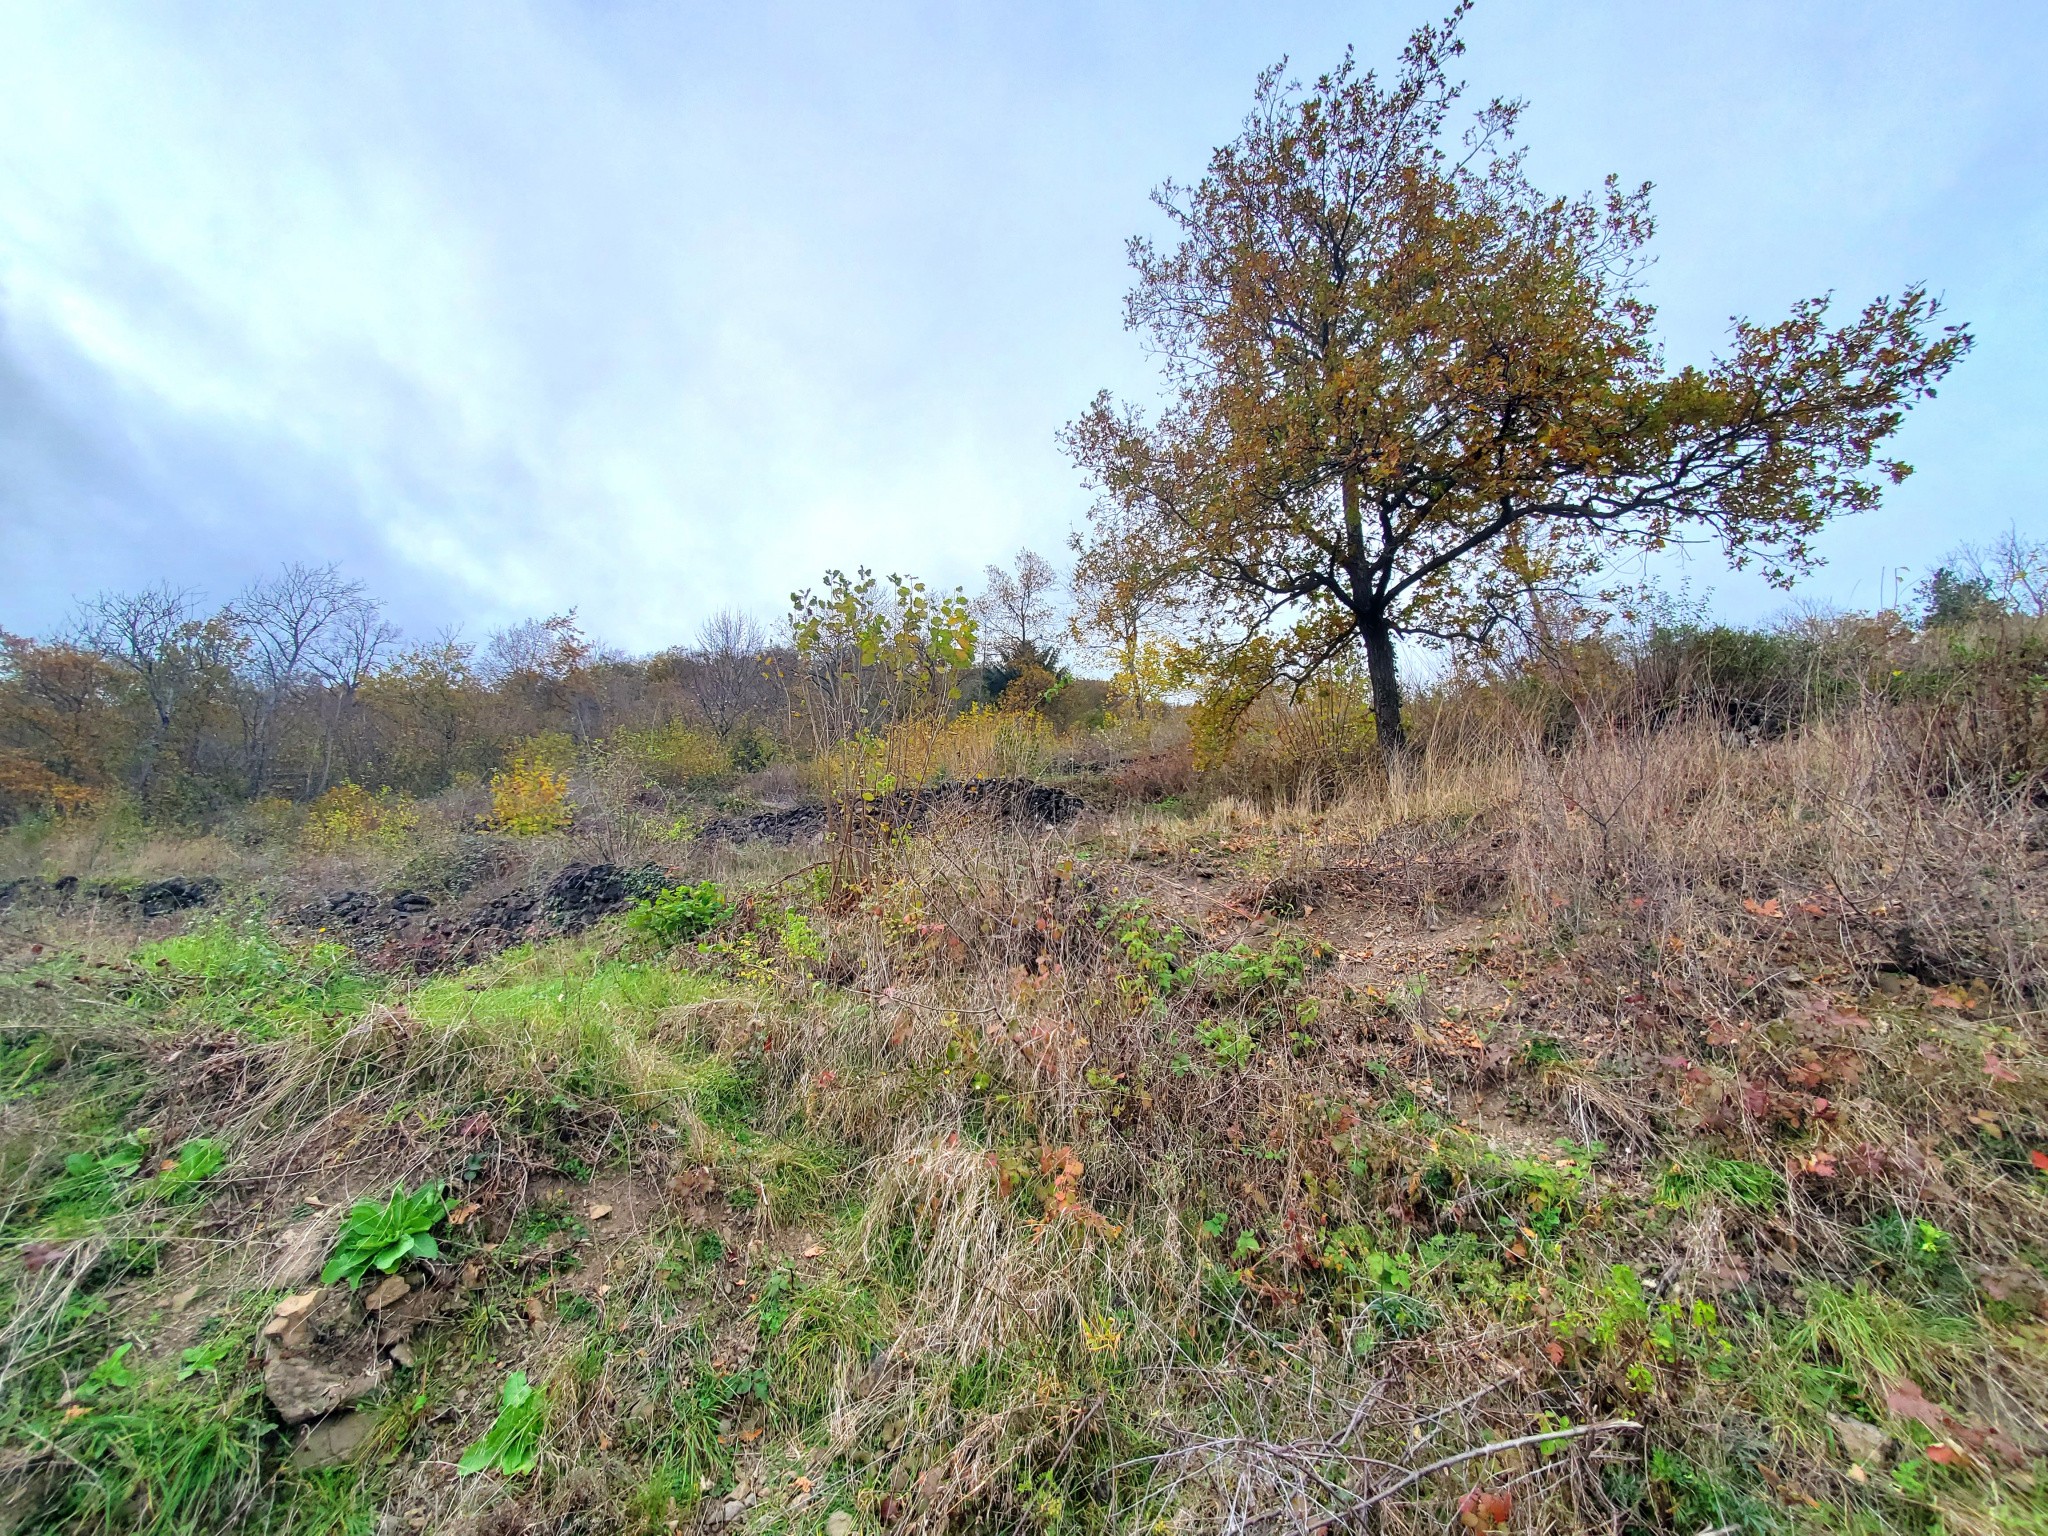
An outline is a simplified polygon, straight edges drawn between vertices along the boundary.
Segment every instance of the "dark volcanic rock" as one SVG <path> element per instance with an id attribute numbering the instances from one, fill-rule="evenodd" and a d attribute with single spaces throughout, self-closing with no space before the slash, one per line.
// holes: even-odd
<path id="1" fill-rule="evenodd" d="M 155 917 L 204 905 L 213 899 L 221 890 L 221 882 L 213 877 L 179 878 L 173 877 L 145 884 L 132 892 L 132 898 L 144 917 Z"/>
<path id="2" fill-rule="evenodd" d="M 297 924 L 340 936 L 380 968 L 425 973 L 468 965 L 508 947 L 545 934 L 578 932 L 658 889 L 672 877 L 657 866 L 629 869 L 603 863 L 576 863 L 562 869 L 542 888 L 518 887 L 487 898 L 439 905 L 422 893 L 409 890 L 382 897 L 354 890 L 336 891 L 298 908 L 292 915 Z"/>
<path id="3" fill-rule="evenodd" d="M 205 905 L 219 894 L 223 884 L 213 876 L 173 877 L 133 886 L 110 883 L 82 884 L 76 876 L 67 875 L 53 880 L 19 879 L 0 887 L 0 907 L 15 900 L 46 896 L 63 903 L 79 897 L 112 904 L 130 905 L 144 918 L 154 918 Z"/>
<path id="4" fill-rule="evenodd" d="M 936 784 L 917 791 L 901 791 L 858 806 L 855 814 L 863 820 L 895 827 L 919 825 L 934 814 L 952 810 L 974 811 L 1026 826 L 1062 825 L 1078 816 L 1085 803 L 1066 790 L 1021 779 L 992 779 Z M 827 806 L 817 804 L 722 818 L 706 824 L 698 834 L 703 841 L 733 844 L 757 841 L 791 844 L 825 838 L 831 821 Z"/>

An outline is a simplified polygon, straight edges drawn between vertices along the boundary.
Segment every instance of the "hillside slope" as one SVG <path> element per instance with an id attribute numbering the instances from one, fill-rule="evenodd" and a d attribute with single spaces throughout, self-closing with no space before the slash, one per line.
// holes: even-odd
<path id="1" fill-rule="evenodd" d="M 698 878 L 633 920 L 603 913 L 506 934 L 515 946 L 420 952 L 306 917 L 307 880 L 271 864 L 219 868 L 191 906 L 24 885 L 5 911 L 0 1531 L 667 1531 L 2048 1531 L 2048 1070 L 2037 1003 L 2048 972 L 2048 813 L 2029 791 L 1932 783 L 1906 735 L 1862 717 L 1759 745 L 1686 729 L 1415 771 L 1323 810 L 1121 805 L 1049 827 L 954 810 L 875 848 L 871 879 L 835 893 L 804 844 L 692 844 L 605 908 Z M 565 843 L 518 876 L 537 890 L 577 852 Z M 353 1252 L 361 1282 L 319 1277 Z"/>

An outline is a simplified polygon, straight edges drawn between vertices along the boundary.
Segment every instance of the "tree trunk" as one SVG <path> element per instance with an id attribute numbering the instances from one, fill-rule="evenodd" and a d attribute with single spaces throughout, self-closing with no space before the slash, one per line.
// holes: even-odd
<path id="1" fill-rule="evenodd" d="M 1407 749 L 1407 740 L 1401 717 L 1402 700 L 1393 638 L 1385 621 L 1376 617 L 1360 616 L 1359 631 L 1365 650 L 1378 742 L 1383 752 L 1389 756 L 1404 754 Z"/>

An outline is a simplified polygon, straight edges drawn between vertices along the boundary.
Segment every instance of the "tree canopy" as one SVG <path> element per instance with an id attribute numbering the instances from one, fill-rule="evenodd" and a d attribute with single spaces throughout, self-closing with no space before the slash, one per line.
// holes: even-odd
<path id="1" fill-rule="evenodd" d="M 1831 325 L 1827 296 L 1803 300 L 1775 324 L 1736 319 L 1727 351 L 1703 364 L 1667 368 L 1641 284 L 1652 230 L 1648 186 L 1555 198 L 1531 183 L 1516 132 L 1521 103 L 1493 100 L 1454 125 L 1462 4 L 1444 23 L 1414 32 L 1393 80 L 1360 69 L 1351 56 L 1305 91 L 1276 66 L 1259 77 L 1252 115 L 1193 188 L 1166 184 L 1154 196 L 1179 236 L 1170 250 L 1134 239 L 1127 319 L 1163 360 L 1170 401 L 1155 417 L 1101 395 L 1067 434 L 1070 450 L 1102 494 L 1096 521 L 1125 541 L 1137 530 L 1208 621 L 1190 656 L 1207 682 L 1206 720 L 1226 729 L 1259 694 L 1363 656 L 1381 744 L 1403 746 L 1396 642 L 1486 643 L 1544 592 L 1580 592 L 1621 553 L 1704 539 L 1783 586 L 1815 563 L 1812 538 L 1832 518 L 1875 506 L 1882 488 L 1911 472 L 1881 448 L 1971 343 L 1965 328 L 1939 325 L 1940 302 L 1917 285 Z"/>

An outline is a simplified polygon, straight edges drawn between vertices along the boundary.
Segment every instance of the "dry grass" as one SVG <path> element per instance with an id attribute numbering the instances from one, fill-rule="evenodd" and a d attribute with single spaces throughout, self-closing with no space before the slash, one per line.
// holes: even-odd
<path id="1" fill-rule="evenodd" d="M 2038 1459 L 2048 1428 L 2039 1317 L 2048 1315 L 2048 1184 L 2028 1155 L 2045 1147 L 2043 810 L 2035 784 L 1940 767 L 1923 715 L 1871 709 L 1756 742 L 1707 725 L 1591 730 L 1561 754 L 1495 730 L 1351 789 L 1122 809 L 1044 836 L 962 816 L 881 850 L 866 885 L 828 899 L 790 851 L 711 854 L 754 898 L 703 950 L 662 957 L 619 939 L 518 955 L 253 1038 L 248 1011 L 206 1020 L 186 988 L 121 1048 L 141 1064 L 141 1111 L 233 1146 L 234 1215 L 282 1220 L 316 1169 L 338 1193 L 471 1160 L 477 1198 L 516 1225 L 567 1157 L 642 1191 L 665 1215 L 603 1251 L 586 1277 L 501 1268 L 417 1379 L 433 1413 L 390 1402 L 385 1507 L 438 1529 L 649 1529 L 695 1516 L 700 1476 L 756 1530 L 815 1530 L 834 1508 L 877 1530 L 1444 1531 L 1495 1497 L 1512 1530 L 2038 1531 Z M 560 1405 L 536 1479 L 452 1482 L 442 1469 L 488 1418 L 490 1370 L 518 1360 Z M 523 1296 L 574 1296 L 596 1322 L 522 1321 Z M 1841 1437 L 1858 1423 L 1892 1448 L 1864 1466 Z M 31 1157 L 7 1163 L 21 1201 L 48 1171 Z M 13 1102 L 9 1127 L 56 1130 L 44 1106 Z M 1907 1380 L 1949 1417 L 1913 1420 Z"/>

